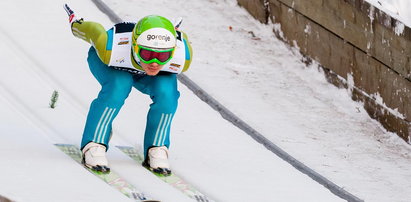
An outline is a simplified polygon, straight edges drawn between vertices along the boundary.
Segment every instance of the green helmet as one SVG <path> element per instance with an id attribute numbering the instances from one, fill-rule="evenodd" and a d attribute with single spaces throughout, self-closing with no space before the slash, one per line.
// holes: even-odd
<path id="1" fill-rule="evenodd" d="M 154 15 L 150 15 L 141 19 L 135 26 L 133 30 L 132 45 L 133 51 L 133 55 L 136 60 L 139 60 L 139 49 L 143 48 L 147 48 L 154 51 L 164 52 L 165 51 L 174 51 L 176 44 L 176 33 L 174 25 L 167 19 L 161 16 Z"/>

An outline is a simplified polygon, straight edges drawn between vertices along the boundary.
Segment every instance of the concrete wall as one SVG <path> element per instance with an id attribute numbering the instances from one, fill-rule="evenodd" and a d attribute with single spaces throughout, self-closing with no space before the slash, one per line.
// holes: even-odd
<path id="1" fill-rule="evenodd" d="M 7 198 L 0 195 L 0 202 L 13 202 Z"/>
<path id="2" fill-rule="evenodd" d="M 409 143 L 411 136 L 411 30 L 400 22 L 392 18 L 363 0 L 238 0 L 239 5 L 245 7 L 251 14 L 265 24 L 270 18 L 272 22 L 281 24 L 281 31 L 285 39 L 281 37 L 276 33 L 279 38 L 292 45 L 294 40 L 300 48 L 302 54 L 319 62 L 325 70 L 328 80 L 335 85 L 347 87 L 347 80 L 354 80 L 353 99 L 364 102 L 366 109 L 370 116 L 381 122 L 386 129 L 396 133 Z"/>

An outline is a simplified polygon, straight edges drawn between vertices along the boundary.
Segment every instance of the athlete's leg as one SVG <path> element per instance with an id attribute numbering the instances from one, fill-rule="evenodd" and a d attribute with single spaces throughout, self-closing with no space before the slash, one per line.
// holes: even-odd
<path id="1" fill-rule="evenodd" d="M 135 81 L 134 86 L 140 91 L 149 95 L 153 102 L 150 107 L 147 118 L 144 141 L 144 155 L 146 156 L 147 151 L 150 147 L 157 146 L 165 146 L 169 147 L 170 143 L 169 137 L 170 135 L 170 129 L 172 120 L 176 111 L 180 94 L 177 88 L 177 74 L 166 74 L 162 73 L 155 76 L 146 76 Z"/>
<path id="2" fill-rule="evenodd" d="M 109 67 L 100 60 L 93 46 L 89 51 L 88 59 L 87 59 L 91 72 L 101 85 L 102 88 L 97 97 L 91 104 L 88 114 L 81 144 L 82 149 L 87 143 L 92 142 L 103 144 L 108 148 L 108 144 L 110 137 L 112 126 L 112 122 L 117 115 L 129 94 L 133 83 L 133 79 L 130 73 L 117 70 Z"/>

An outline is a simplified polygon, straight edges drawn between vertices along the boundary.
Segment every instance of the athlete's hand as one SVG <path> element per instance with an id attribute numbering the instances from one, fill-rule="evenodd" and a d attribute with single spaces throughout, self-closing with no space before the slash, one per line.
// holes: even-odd
<path id="1" fill-rule="evenodd" d="M 176 19 L 175 19 L 173 23 L 173 24 L 175 28 L 175 30 L 179 30 L 180 25 L 182 24 L 183 19 L 184 18 L 180 17 Z"/>
<path id="2" fill-rule="evenodd" d="M 65 12 L 66 10 L 68 17 L 69 15 L 69 22 L 71 26 L 74 22 L 77 22 L 81 24 L 83 22 L 83 18 L 79 19 L 77 19 L 76 15 L 75 15 L 73 10 L 66 4 L 64 6 Z"/>

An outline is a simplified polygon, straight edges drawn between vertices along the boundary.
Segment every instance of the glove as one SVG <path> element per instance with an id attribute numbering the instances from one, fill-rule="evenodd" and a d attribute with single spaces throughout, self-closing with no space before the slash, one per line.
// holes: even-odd
<path id="1" fill-rule="evenodd" d="M 74 22 L 80 23 L 80 25 L 83 21 L 83 18 L 79 19 L 77 19 L 77 17 L 75 15 L 73 10 L 71 10 L 71 8 L 66 4 L 64 4 L 64 8 L 67 13 L 69 17 L 69 22 L 71 26 Z"/>
<path id="2" fill-rule="evenodd" d="M 184 18 L 180 17 L 176 19 L 175 18 L 173 24 L 175 28 L 175 30 L 179 30 L 180 25 L 182 24 L 183 19 Z"/>

